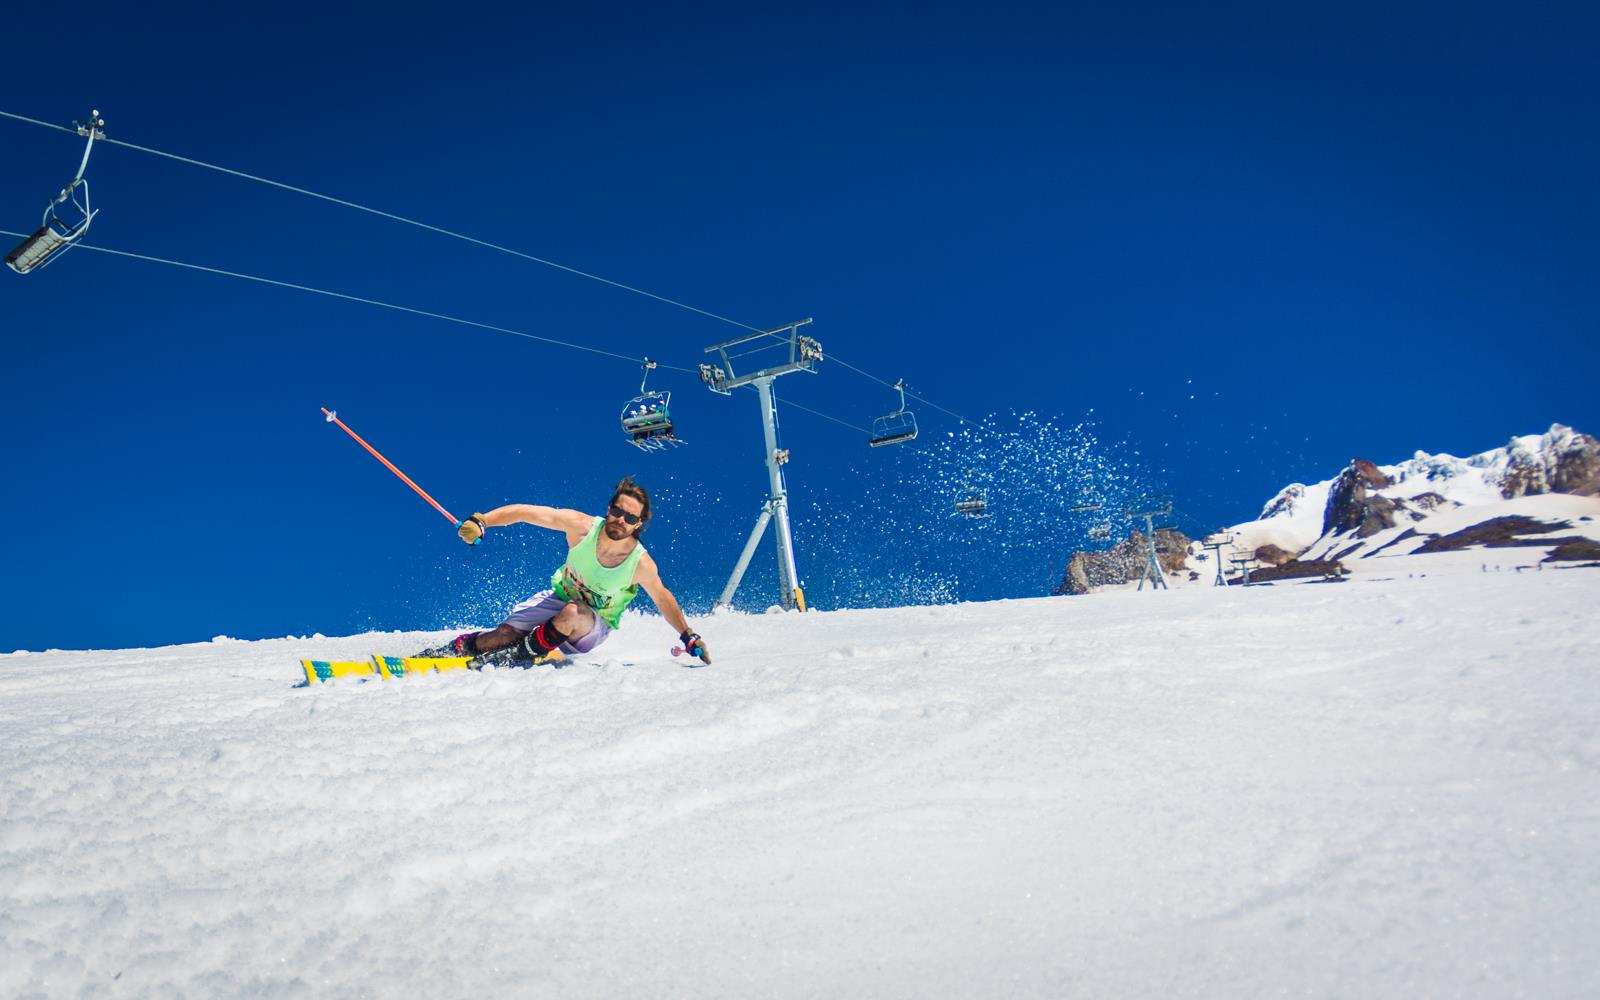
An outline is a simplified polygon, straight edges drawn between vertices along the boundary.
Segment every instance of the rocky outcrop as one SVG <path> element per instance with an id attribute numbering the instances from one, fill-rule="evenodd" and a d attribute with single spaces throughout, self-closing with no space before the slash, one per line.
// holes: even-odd
<path id="1" fill-rule="evenodd" d="M 1508 462 L 1501 488 L 1502 496 L 1508 499 L 1548 492 L 1548 476 L 1540 454 L 1518 446 L 1518 442 L 1513 438 Z"/>
<path id="2" fill-rule="evenodd" d="M 1305 484 L 1293 483 L 1286 487 L 1271 501 L 1264 507 L 1258 518 L 1263 520 L 1285 514 L 1293 513 L 1299 503 L 1304 499 L 1306 492 Z"/>
<path id="3" fill-rule="evenodd" d="M 1356 459 L 1331 483 L 1323 524 L 1323 534 L 1355 531 L 1357 537 L 1367 537 L 1394 525 L 1395 501 L 1385 497 L 1372 495 L 1370 491 L 1392 485 L 1392 480 L 1373 463 L 1363 459 Z"/>
<path id="4" fill-rule="evenodd" d="M 1414 554 L 1453 551 L 1479 545 L 1492 548 L 1517 547 L 1546 547 L 1569 543 L 1578 543 L 1589 541 L 1581 536 L 1549 537 L 1553 532 L 1572 529 L 1572 525 L 1566 521 L 1550 523 L 1524 516 L 1504 516 L 1491 519 L 1447 535 L 1430 537 L 1428 541 L 1414 550 Z"/>
<path id="5" fill-rule="evenodd" d="M 1053 593 L 1071 595 L 1086 595 L 1096 587 L 1122 583 L 1128 578 L 1128 568 L 1118 556 L 1117 549 L 1103 552 L 1079 551 L 1074 553 L 1069 563 L 1065 577 Z"/>
<path id="6" fill-rule="evenodd" d="M 1500 493 L 1506 499 L 1548 493 L 1565 493 L 1586 496 L 1600 496 L 1600 440 L 1557 423 L 1538 439 L 1537 447 L 1529 446 L 1531 439 L 1513 438 L 1507 446 L 1507 463 Z"/>
<path id="7" fill-rule="evenodd" d="M 1381 496 L 1376 496 L 1368 499 L 1363 506 L 1360 521 L 1355 532 L 1356 538 L 1366 538 L 1381 531 L 1395 526 L 1395 512 L 1404 508 L 1400 502 Z"/>
<path id="8" fill-rule="evenodd" d="M 1559 454 L 1550 477 L 1553 492 L 1573 494 L 1583 496 L 1600 496 L 1600 441 L 1588 435 L 1574 434 L 1572 443 Z"/>
<path id="9" fill-rule="evenodd" d="M 1548 562 L 1575 560 L 1588 560 L 1600 565 L 1600 542 L 1585 538 L 1578 538 L 1564 541 L 1552 548 L 1543 561 Z"/>
<path id="10" fill-rule="evenodd" d="M 1075 552 L 1069 562 L 1066 574 L 1054 593 L 1072 595 L 1088 594 L 1097 587 L 1127 583 L 1140 579 L 1146 565 L 1148 541 L 1142 532 L 1135 530 L 1128 537 L 1108 550 Z M 1158 560 L 1164 572 L 1170 574 L 1186 571 L 1186 551 L 1191 540 L 1181 532 L 1170 529 L 1158 529 L 1155 533 Z"/>
<path id="11" fill-rule="evenodd" d="M 1336 560 L 1292 560 L 1284 565 L 1253 570 L 1249 574 L 1249 582 L 1260 583 L 1289 579 L 1312 578 L 1338 579 L 1349 572 Z M 1244 575 L 1229 580 L 1233 583 L 1244 583 Z"/>
<path id="12" fill-rule="evenodd" d="M 1393 479 L 1372 462 L 1367 460 L 1358 458 L 1352 461 L 1349 470 L 1370 488 L 1379 489 L 1393 485 Z"/>
<path id="13" fill-rule="evenodd" d="M 1253 557 L 1257 562 L 1267 566 L 1278 567 L 1294 561 L 1297 557 L 1297 553 L 1291 552 L 1273 544 L 1265 544 L 1255 549 Z"/>

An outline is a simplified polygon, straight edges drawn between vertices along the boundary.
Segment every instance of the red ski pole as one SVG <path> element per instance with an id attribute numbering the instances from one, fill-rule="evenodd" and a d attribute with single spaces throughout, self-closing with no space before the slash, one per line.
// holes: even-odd
<path id="1" fill-rule="evenodd" d="M 322 411 L 326 417 L 326 421 L 337 425 L 444 516 L 453 524 L 459 526 L 460 522 L 427 493 L 338 418 L 336 412 L 323 407 Z"/>

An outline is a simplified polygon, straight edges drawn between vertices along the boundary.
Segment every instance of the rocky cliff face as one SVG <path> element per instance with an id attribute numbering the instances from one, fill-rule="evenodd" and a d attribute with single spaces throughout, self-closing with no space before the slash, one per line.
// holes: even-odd
<path id="1" fill-rule="evenodd" d="M 1546 493 L 1563 493 L 1587 496 L 1600 495 L 1600 441 L 1561 425 L 1555 425 L 1539 438 L 1513 438 L 1505 448 L 1506 464 L 1501 483 L 1501 495 L 1506 499 Z"/>
<path id="2" fill-rule="evenodd" d="M 1372 491 L 1393 485 L 1394 480 L 1368 460 L 1354 459 L 1349 466 L 1334 479 L 1330 487 L 1323 519 L 1323 534 L 1355 530 L 1358 537 L 1367 537 L 1394 524 L 1395 502 L 1387 497 L 1372 495 Z"/>

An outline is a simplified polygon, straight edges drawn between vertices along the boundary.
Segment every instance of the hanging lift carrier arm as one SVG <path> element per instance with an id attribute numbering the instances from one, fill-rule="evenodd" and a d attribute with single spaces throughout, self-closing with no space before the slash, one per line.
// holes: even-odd
<path id="1" fill-rule="evenodd" d="M 896 382 L 893 387 L 900 395 L 900 404 L 897 411 L 874 418 L 869 445 L 874 448 L 913 440 L 917 437 L 918 429 L 914 413 L 905 408 L 905 384 L 902 378 Z"/>
<path id="2" fill-rule="evenodd" d="M 88 120 L 74 122 L 79 135 L 88 138 L 76 176 L 46 206 L 39 228 L 6 256 L 6 265 L 19 274 L 27 274 L 50 263 L 78 242 L 87 231 L 96 212 L 90 205 L 88 185 L 84 175 L 95 138 L 105 139 L 104 120 L 95 109 Z M 75 217 L 63 218 L 58 207 L 70 204 L 77 213 Z"/>

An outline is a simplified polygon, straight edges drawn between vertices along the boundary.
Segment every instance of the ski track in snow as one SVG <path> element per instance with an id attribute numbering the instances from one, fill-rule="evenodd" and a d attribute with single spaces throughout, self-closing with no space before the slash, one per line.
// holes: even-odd
<path id="1" fill-rule="evenodd" d="M 415 649 L 437 634 L 209 643 L 149 650 L 25 653 L 0 657 L 0 996 L 1054 997 L 1059 996 L 1584 997 L 1600 992 L 1600 635 L 1595 614 L 1600 572 L 1572 571 L 1358 579 L 1342 584 L 1131 593 L 902 609 L 701 619 L 718 662 L 693 670 L 664 653 L 672 637 L 659 620 L 636 616 L 601 650 L 564 669 L 500 670 L 296 687 L 298 657 L 349 658 Z"/>

